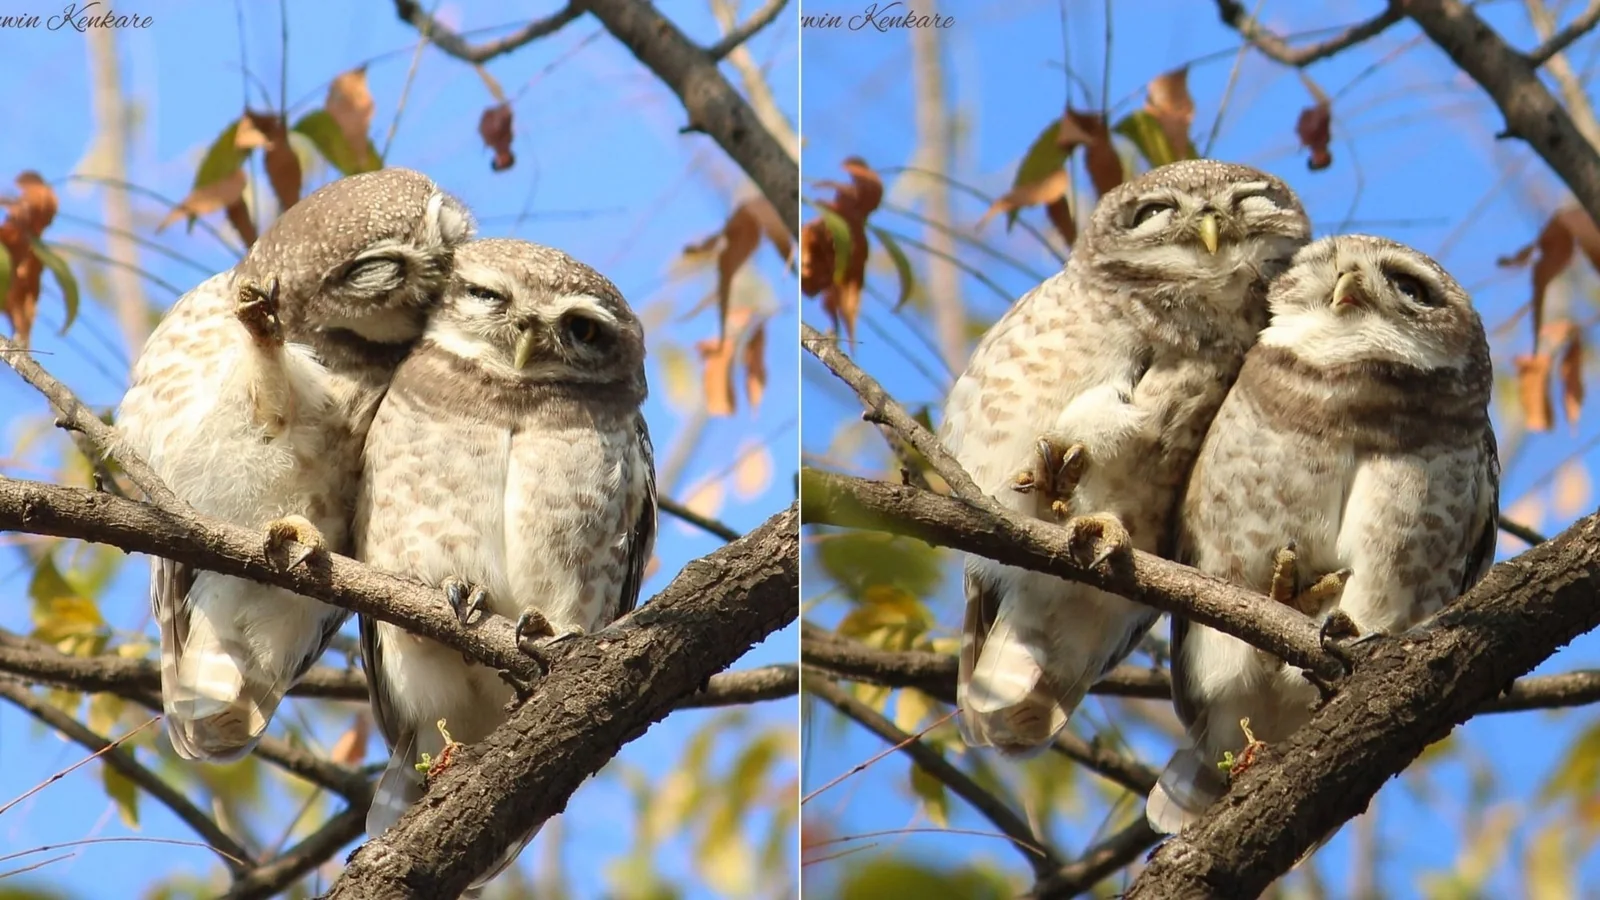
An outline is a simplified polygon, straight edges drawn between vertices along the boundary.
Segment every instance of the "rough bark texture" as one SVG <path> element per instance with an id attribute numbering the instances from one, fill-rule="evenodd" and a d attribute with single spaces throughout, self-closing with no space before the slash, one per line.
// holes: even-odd
<path id="1" fill-rule="evenodd" d="M 1162 846 L 1126 896 L 1131 900 L 1254 897 L 1289 869 L 1306 849 L 1362 811 L 1386 781 L 1406 768 L 1424 749 L 1470 717 L 1476 709 L 1566 643 L 1600 624 L 1600 516 L 1590 515 L 1550 541 L 1494 568 L 1479 585 L 1420 629 L 1378 639 L 1360 648 L 1355 670 L 1305 728 L 1263 753 L 1199 822 Z"/>
<path id="2" fill-rule="evenodd" d="M 792 506 L 740 540 L 688 565 L 667 589 L 628 618 L 599 633 L 559 642 L 550 649 L 551 669 L 504 725 L 479 744 L 461 750 L 433 781 L 427 794 L 389 832 L 359 848 L 327 897 L 353 900 L 454 897 L 530 826 L 562 811 L 572 793 L 621 749 L 763 637 L 793 621 L 798 611 L 798 511 Z"/>

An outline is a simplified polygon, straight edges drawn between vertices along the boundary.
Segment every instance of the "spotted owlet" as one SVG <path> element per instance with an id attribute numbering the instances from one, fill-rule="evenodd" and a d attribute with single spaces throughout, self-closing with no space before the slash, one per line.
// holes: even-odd
<path id="1" fill-rule="evenodd" d="M 123 437 L 179 497 L 201 512 L 239 525 L 268 529 L 268 555 L 294 565 L 314 551 L 346 551 L 365 431 L 394 367 L 422 330 L 427 309 L 439 296 L 455 247 L 472 235 L 472 220 L 463 206 L 418 172 L 387 169 L 336 180 L 284 212 L 237 266 L 202 283 L 179 300 L 150 337 L 135 367 L 117 421 Z M 161 633 L 163 701 L 171 744 L 184 758 L 233 759 L 250 752 L 285 693 L 321 653 L 347 615 L 343 610 L 273 587 L 157 559 L 153 563 L 150 601 Z"/>
<path id="2" fill-rule="evenodd" d="M 1099 201 L 1064 270 L 1018 300 L 984 337 L 947 400 L 942 438 L 979 487 L 1012 509 L 1051 520 L 1064 516 L 1076 548 L 1093 561 L 1127 546 L 1165 553 L 1178 495 L 1209 422 L 1265 319 L 1265 284 L 1308 238 L 1309 225 L 1297 198 L 1283 182 L 1255 168 L 1197 159 L 1159 167 L 1110 191 Z M 1091 587 L 969 556 L 965 566 L 966 608 L 958 681 L 961 732 L 968 743 L 1020 754 L 1041 746 L 1060 730 L 1094 681 L 1129 653 L 1158 616 L 1155 610 Z"/>
<path id="3" fill-rule="evenodd" d="M 527 636 L 528 611 L 538 611 L 558 635 L 600 629 L 635 606 L 654 541 L 657 515 L 652 449 L 640 407 L 647 393 L 643 328 L 612 282 L 560 251 L 521 241 L 496 239 L 471 242 L 459 250 L 451 283 L 421 342 L 400 367 L 369 433 L 356 528 L 357 553 L 364 562 L 444 588 L 464 625 L 477 608 L 518 620 L 518 637 Z M 424 774 L 416 769 L 422 754 L 439 757 L 448 736 L 464 744 L 480 741 L 503 722 L 514 691 L 495 670 L 465 661 L 458 651 L 363 616 L 362 647 L 375 717 L 392 752 L 368 816 L 368 833 L 377 836 L 424 792 Z M 497 875 L 533 836 L 531 832 L 477 884 Z"/>
<path id="4" fill-rule="evenodd" d="M 1488 409 L 1493 372 L 1484 329 L 1465 292 L 1439 265 L 1418 251 L 1386 239 L 1356 235 L 1325 238 L 1306 247 L 1270 289 L 1271 320 L 1218 413 L 1198 457 L 1179 516 L 1179 560 L 1325 619 L 1336 607 L 1362 632 L 1391 632 L 1409 627 L 1467 590 L 1492 563 L 1498 503 L 1498 460 Z M 1174 833 L 1199 815 L 1227 786 L 1218 762 L 1247 746 L 1242 719 L 1258 741 L 1279 742 L 1308 720 L 1319 693 L 1300 670 L 1221 632 L 1173 617 L 1172 649 L 1173 701 L 1194 745 L 1175 754 L 1150 796 L 1146 815 L 1155 828 Z"/>

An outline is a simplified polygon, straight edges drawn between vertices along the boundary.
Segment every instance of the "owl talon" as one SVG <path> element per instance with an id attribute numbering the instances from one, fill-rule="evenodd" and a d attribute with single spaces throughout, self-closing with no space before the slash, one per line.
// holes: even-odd
<path id="1" fill-rule="evenodd" d="M 1065 524 L 1069 549 L 1074 558 L 1087 568 L 1095 569 L 1115 557 L 1126 558 L 1133 549 L 1131 537 L 1125 527 L 1116 516 L 1106 513 L 1098 513 L 1071 518 Z"/>
<path id="2" fill-rule="evenodd" d="M 1274 602 L 1285 605 L 1294 605 L 1295 599 L 1299 593 L 1298 584 L 1298 558 L 1296 542 L 1292 539 L 1274 553 L 1274 563 L 1268 595 Z"/>
<path id="3" fill-rule="evenodd" d="M 266 288 L 252 279 L 242 279 L 238 285 L 234 314 L 258 344 L 269 346 L 281 345 L 284 339 L 279 314 L 279 282 L 275 277 Z"/>
<path id="4" fill-rule="evenodd" d="M 1038 439 L 1036 447 L 1037 457 L 1031 467 L 1020 470 L 1012 477 L 1012 489 L 1020 493 L 1039 493 L 1058 517 L 1064 519 L 1069 515 L 1067 503 L 1081 480 L 1088 462 L 1085 448 L 1080 444 L 1065 442 L 1062 438 L 1047 435 Z"/>
<path id="5" fill-rule="evenodd" d="M 323 535 L 310 521 L 300 515 L 291 515 L 274 521 L 267 526 L 265 549 L 267 556 L 277 562 L 285 569 L 291 569 L 305 562 L 315 555 L 325 551 L 326 545 Z"/>
<path id="6" fill-rule="evenodd" d="M 1369 641 L 1379 636 L 1377 633 L 1362 635 L 1358 627 L 1350 617 L 1341 610 L 1335 609 L 1325 619 L 1319 629 L 1319 641 L 1323 650 L 1339 661 L 1347 676 L 1353 670 L 1355 659 L 1350 650 L 1358 645 Z"/>
<path id="7" fill-rule="evenodd" d="M 443 587 L 447 600 L 459 623 L 464 627 L 469 624 L 474 613 L 486 610 L 487 594 L 482 586 L 471 584 L 459 578 L 451 577 L 444 582 Z"/>

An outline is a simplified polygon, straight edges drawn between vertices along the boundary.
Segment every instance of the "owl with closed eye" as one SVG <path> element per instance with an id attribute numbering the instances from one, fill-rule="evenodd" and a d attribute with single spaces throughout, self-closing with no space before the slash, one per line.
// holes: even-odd
<path id="1" fill-rule="evenodd" d="M 464 206 L 418 171 L 396 168 L 350 176 L 324 186 L 282 213 L 234 268 L 209 279 L 179 299 L 150 337 L 133 371 L 116 420 L 122 441 L 148 461 L 167 486 L 198 511 L 235 524 L 267 531 L 267 554 L 285 565 L 299 565 L 311 552 L 347 552 L 364 436 L 390 375 L 422 330 L 429 309 L 443 289 L 455 248 L 473 234 L 473 220 Z M 160 631 L 163 708 L 171 745 L 186 759 L 231 760 L 250 752 L 285 694 L 320 655 L 349 613 L 278 588 L 158 559 L 152 565 L 151 604 Z"/>
<path id="2" fill-rule="evenodd" d="M 1209 423 L 1266 319 L 1266 285 L 1308 239 L 1309 223 L 1295 195 L 1281 180 L 1251 167 L 1194 159 L 1156 168 L 1108 192 L 1100 199 L 1063 270 L 1018 300 L 984 336 L 947 399 L 940 436 L 984 492 L 1018 512 L 1063 524 L 1082 563 L 1096 563 L 1126 547 L 1167 553 L 1179 495 Z M 970 555 L 965 562 L 966 608 L 958 673 L 959 724 L 966 742 L 1020 755 L 1044 745 L 1061 729 L 1093 683 L 1129 654 L 1158 616 L 1155 609 L 1079 584 Z"/>
<path id="3" fill-rule="evenodd" d="M 1270 289 L 1271 318 L 1211 426 L 1194 468 L 1179 517 L 1178 560 L 1326 619 L 1337 610 L 1363 633 L 1403 631 L 1465 592 L 1492 563 L 1497 518 L 1499 466 L 1489 412 L 1493 368 L 1484 329 L 1463 288 L 1433 260 L 1412 248 L 1378 237 L 1351 235 L 1322 239 L 1304 248 Z M 1193 820 L 1227 788 L 1218 763 L 1247 745 L 1243 719 L 1256 741 L 1279 742 L 1307 721 L 1320 694 L 1298 669 L 1221 632 L 1174 617 L 1171 643 L 1174 704 L 1193 744 L 1176 753 L 1148 800 L 1147 817 L 1156 829 L 1173 833 Z M 1340 572 L 1343 587 L 1327 593 L 1306 589 Z"/>
<path id="4" fill-rule="evenodd" d="M 402 363 L 369 431 L 356 529 L 357 557 L 368 564 L 443 588 L 464 625 L 480 609 L 518 621 L 517 633 L 534 654 L 542 642 L 603 627 L 635 606 L 655 538 L 657 511 L 652 448 L 641 408 L 647 392 L 643 327 L 612 282 L 559 250 L 522 241 L 493 239 L 471 242 L 459 250 L 450 287 L 417 348 Z M 395 822 L 426 788 L 417 764 L 425 753 L 437 758 L 445 746 L 440 720 L 452 740 L 469 744 L 483 739 L 504 721 L 513 690 L 496 670 L 466 661 L 459 651 L 407 633 L 394 625 L 362 618 L 361 645 L 376 720 L 392 752 L 367 818 L 368 833 L 375 837 Z M 534 834 L 536 827 L 475 881 L 479 886 L 507 866 Z M 555 633 L 531 633 L 536 611 Z"/>

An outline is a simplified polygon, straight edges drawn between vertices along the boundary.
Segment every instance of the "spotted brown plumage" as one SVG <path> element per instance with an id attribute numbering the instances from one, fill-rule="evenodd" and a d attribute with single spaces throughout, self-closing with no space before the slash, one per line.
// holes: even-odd
<path id="1" fill-rule="evenodd" d="M 1336 608 L 1365 633 L 1407 629 L 1466 591 L 1492 563 L 1498 502 L 1498 461 L 1488 409 L 1493 372 L 1483 326 L 1463 288 L 1435 262 L 1412 248 L 1382 238 L 1354 235 L 1324 239 L 1304 248 L 1270 290 L 1271 319 L 1211 427 L 1195 466 L 1179 516 L 1178 559 L 1257 592 L 1270 591 L 1279 548 L 1293 544 L 1291 581 L 1301 588 L 1331 573 L 1349 570 L 1343 587 L 1316 600 L 1309 613 L 1324 619 Z M 1172 645 L 1174 701 L 1193 746 L 1179 750 L 1151 794 L 1146 814 L 1155 828 L 1173 833 L 1198 816 L 1227 786 L 1216 763 L 1245 747 L 1242 718 L 1261 742 L 1280 742 L 1307 720 L 1319 694 L 1299 670 L 1218 631 L 1174 619 Z"/>
<path id="2" fill-rule="evenodd" d="M 419 345 L 400 367 L 369 431 L 356 528 L 357 557 L 372 565 L 448 589 L 464 618 L 476 604 L 512 620 L 537 610 L 559 635 L 598 630 L 635 606 L 655 537 L 656 507 L 652 450 L 640 407 L 646 395 L 643 328 L 614 285 L 597 272 L 557 250 L 521 241 L 484 239 L 461 247 L 450 287 Z M 392 752 L 367 818 L 368 834 L 379 835 L 425 792 L 425 777 L 416 767 L 424 753 L 436 759 L 446 746 L 439 720 L 454 742 L 480 741 L 503 722 L 514 691 L 495 670 L 466 661 L 459 652 L 384 623 L 362 618 L 362 647 L 376 720 Z M 492 869 L 477 876 L 479 886 L 508 865 L 539 829 L 537 823 Z"/>
<path id="3" fill-rule="evenodd" d="M 237 266 L 204 282 L 176 302 L 146 343 L 117 416 L 118 431 L 180 498 L 200 511 L 246 527 L 269 529 L 269 553 L 289 564 L 315 549 L 346 553 L 365 430 L 393 368 L 416 337 L 449 269 L 454 247 L 471 235 L 472 221 L 464 207 L 421 174 L 407 169 L 387 169 L 334 181 L 283 213 Z M 153 562 L 150 602 L 161 634 L 163 702 L 169 736 L 179 755 L 225 761 L 250 752 L 285 693 L 318 657 L 347 615 L 344 611 L 283 590 L 158 559 Z"/>
<path id="4" fill-rule="evenodd" d="M 982 340 L 946 402 L 942 439 L 983 490 L 1014 510 L 1054 520 L 1059 500 L 1074 517 L 1067 526 L 1111 549 L 1127 544 L 1147 551 L 1166 552 L 1177 498 L 1207 426 L 1265 319 L 1265 284 L 1308 237 L 1309 225 L 1297 199 L 1281 180 L 1248 167 L 1198 159 L 1157 168 L 1110 191 L 1098 203 L 1064 270 L 1018 300 Z M 969 556 L 965 568 L 967 603 L 958 680 L 961 730 L 968 743 L 1020 753 L 1041 746 L 1058 731 L 1094 681 L 1127 655 L 1156 618 L 1156 611 L 1093 588 Z M 1059 479 L 1060 458 L 1040 466 L 1040 439 L 1057 450 L 1072 448 L 1083 470 Z"/>

